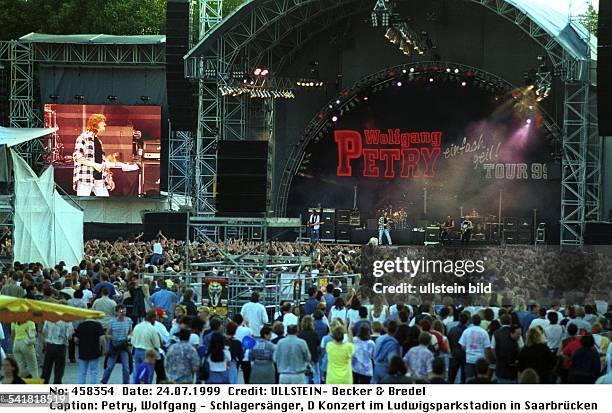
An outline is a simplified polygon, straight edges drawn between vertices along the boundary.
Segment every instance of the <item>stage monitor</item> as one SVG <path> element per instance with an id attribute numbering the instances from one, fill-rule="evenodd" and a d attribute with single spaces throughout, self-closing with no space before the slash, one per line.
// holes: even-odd
<path id="1" fill-rule="evenodd" d="M 82 197 L 160 197 L 161 127 L 161 107 L 150 105 L 134 106 L 110 105 L 44 104 L 44 119 L 46 127 L 59 127 L 58 131 L 46 137 L 45 146 L 48 150 L 46 154 L 45 162 L 53 166 L 56 182 L 67 194 Z"/>

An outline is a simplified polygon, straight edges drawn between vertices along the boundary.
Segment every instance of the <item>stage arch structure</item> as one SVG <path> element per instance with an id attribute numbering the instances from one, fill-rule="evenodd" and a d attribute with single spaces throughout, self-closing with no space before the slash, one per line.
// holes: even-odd
<path id="1" fill-rule="evenodd" d="M 369 75 L 358 81 L 349 89 L 345 89 L 341 95 L 330 100 L 316 113 L 293 148 L 285 164 L 278 195 L 278 203 L 283 211 L 287 210 L 289 196 L 293 180 L 299 173 L 306 158 L 313 154 L 307 150 L 311 143 L 324 139 L 334 139 L 329 136 L 331 130 L 337 129 L 337 120 L 361 105 L 366 104 L 368 99 L 391 88 L 401 87 L 402 93 L 410 94 L 412 82 L 424 84 L 435 79 L 436 84 L 451 85 L 482 89 L 498 99 L 510 98 L 513 93 L 523 93 L 523 89 L 496 75 L 478 68 L 453 62 L 436 61 L 404 64 L 385 69 Z M 545 129 L 545 136 L 551 140 L 551 150 L 560 156 L 562 140 L 562 132 L 551 115 L 534 102 L 529 115 L 538 126 Z M 351 176 L 345 171 L 337 175 Z M 393 179 L 395 176 L 386 176 Z"/>
<path id="2" fill-rule="evenodd" d="M 185 57 L 185 74 L 188 78 L 206 81 L 207 85 L 217 84 L 217 88 L 206 88 L 200 96 L 198 141 L 246 137 L 239 132 L 248 118 L 248 104 L 246 97 L 223 97 L 218 91 L 232 73 L 259 66 L 266 66 L 274 73 L 281 73 L 295 58 L 295 53 L 301 50 L 321 32 L 361 14 L 368 16 L 374 5 L 374 1 L 350 0 L 294 0 L 290 2 L 279 0 L 251 0 L 243 4 L 228 16 L 205 33 L 200 40 Z M 482 7 L 513 25 L 529 37 L 546 55 L 552 66 L 551 70 L 562 78 L 564 88 L 562 133 L 563 157 L 561 192 L 561 245 L 582 245 L 585 223 L 600 218 L 601 177 L 601 141 L 596 127 L 595 92 L 591 71 L 595 40 L 578 21 L 559 11 L 546 8 L 545 2 L 528 0 L 465 0 L 466 4 Z M 214 204 L 210 202 L 199 202 L 198 214 L 214 214 Z M 284 215 L 280 196 L 276 196 L 275 215 Z M 262 129 L 271 129 L 270 138 L 274 140 L 274 115 Z M 214 155 L 211 156 L 205 170 L 214 171 Z M 211 201 L 215 195 L 208 192 L 205 196 Z M 196 188 L 194 195 L 200 198 L 201 192 Z M 194 182 L 201 181 L 197 175 Z M 201 131 L 207 131 L 207 137 Z"/>

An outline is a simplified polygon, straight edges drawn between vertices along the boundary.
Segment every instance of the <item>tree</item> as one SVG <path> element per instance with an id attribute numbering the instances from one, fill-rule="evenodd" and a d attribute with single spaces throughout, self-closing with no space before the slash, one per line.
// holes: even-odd
<path id="1" fill-rule="evenodd" d="M 597 36 L 598 22 L 598 13 L 596 9 L 590 4 L 586 13 L 580 16 L 580 21 L 584 26 L 587 30 L 595 36 Z"/>
<path id="2" fill-rule="evenodd" d="M 166 0 L 0 0 L 0 9 L 4 10 L 0 17 L 0 40 L 16 39 L 32 31 L 50 34 L 94 34 L 98 33 L 120 35 L 164 34 L 165 28 Z"/>

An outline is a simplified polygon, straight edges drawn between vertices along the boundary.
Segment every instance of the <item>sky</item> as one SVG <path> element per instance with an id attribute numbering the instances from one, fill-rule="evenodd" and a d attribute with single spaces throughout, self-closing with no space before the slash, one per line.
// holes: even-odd
<path id="1" fill-rule="evenodd" d="M 571 10 L 574 16 L 582 14 L 587 10 L 589 2 L 592 3 L 593 7 L 598 10 L 599 4 L 599 0 L 539 0 L 546 4 L 550 7 L 560 11 L 561 12 L 569 15 L 569 11 Z"/>

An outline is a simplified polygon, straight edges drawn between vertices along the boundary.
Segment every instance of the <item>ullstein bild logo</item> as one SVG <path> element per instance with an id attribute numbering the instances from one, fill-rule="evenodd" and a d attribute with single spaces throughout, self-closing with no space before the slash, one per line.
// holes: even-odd
<path id="1" fill-rule="evenodd" d="M 337 176 L 353 176 L 351 161 L 358 159 L 363 159 L 363 177 L 382 177 L 390 179 L 399 175 L 400 178 L 425 177 L 434 177 L 436 164 L 441 154 L 442 132 L 402 132 L 398 129 L 389 129 L 385 134 L 379 129 L 364 130 L 365 142 L 361 133 L 353 130 L 339 130 L 334 132 L 335 141 L 337 145 L 338 157 Z"/>

